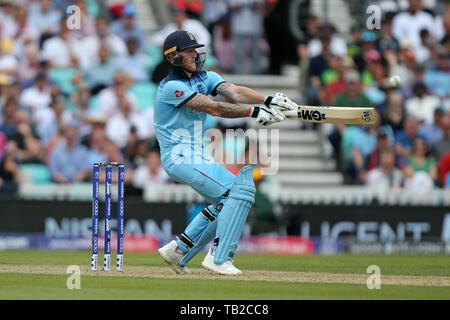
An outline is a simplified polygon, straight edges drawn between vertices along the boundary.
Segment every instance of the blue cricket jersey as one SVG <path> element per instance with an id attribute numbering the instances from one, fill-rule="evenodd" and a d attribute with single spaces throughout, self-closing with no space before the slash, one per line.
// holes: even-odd
<path id="1" fill-rule="evenodd" d="M 215 91 L 218 85 L 226 81 L 221 76 L 214 72 L 208 71 L 202 71 L 195 73 L 190 79 L 181 69 L 173 69 L 171 73 L 165 78 L 161 82 L 158 88 L 154 110 L 154 124 L 158 141 L 160 145 L 162 160 L 170 153 L 174 147 L 184 144 L 190 144 L 190 149 L 202 150 L 195 147 L 202 139 L 207 114 L 190 108 L 184 105 L 199 93 L 206 95 L 216 95 Z M 200 124 L 202 129 L 199 132 Z"/>

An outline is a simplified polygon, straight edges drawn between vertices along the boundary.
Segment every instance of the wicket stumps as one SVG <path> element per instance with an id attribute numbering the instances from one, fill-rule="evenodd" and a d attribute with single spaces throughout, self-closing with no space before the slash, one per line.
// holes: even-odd
<path id="1" fill-rule="evenodd" d="M 93 191 L 92 214 L 92 247 L 91 270 L 96 272 L 98 264 L 98 227 L 99 205 L 99 184 L 100 168 L 106 168 L 105 191 L 105 226 L 104 259 L 104 271 L 110 271 L 111 251 L 111 196 L 112 174 L 113 168 L 118 167 L 118 195 L 117 210 L 118 214 L 117 221 L 117 257 L 116 266 L 117 270 L 122 271 L 123 269 L 123 253 L 124 241 L 123 237 L 124 213 L 124 165 L 117 162 L 102 162 L 93 164 Z"/>

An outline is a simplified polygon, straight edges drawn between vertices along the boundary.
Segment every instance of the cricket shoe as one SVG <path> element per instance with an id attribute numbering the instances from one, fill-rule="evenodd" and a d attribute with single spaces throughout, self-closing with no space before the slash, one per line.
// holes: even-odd
<path id="1" fill-rule="evenodd" d="M 213 272 L 225 275 L 235 275 L 243 273 L 232 264 L 232 260 L 229 260 L 220 265 L 215 263 L 214 260 L 213 250 L 211 247 L 208 251 L 208 253 L 204 259 L 202 263 L 202 266 L 207 269 Z"/>
<path id="2" fill-rule="evenodd" d="M 174 240 L 173 240 L 167 244 L 159 249 L 158 250 L 159 253 L 162 259 L 177 273 L 182 274 L 186 274 L 190 272 L 188 268 L 179 264 L 185 254 L 184 253 L 180 253 L 176 250 L 178 246 L 176 241 Z"/>

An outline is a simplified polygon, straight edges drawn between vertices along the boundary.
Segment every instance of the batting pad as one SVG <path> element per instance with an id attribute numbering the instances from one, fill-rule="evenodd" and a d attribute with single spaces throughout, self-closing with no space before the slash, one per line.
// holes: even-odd
<path id="1" fill-rule="evenodd" d="M 217 228 L 216 237 L 220 240 L 216 248 L 215 247 L 214 262 L 217 264 L 221 264 L 228 260 L 231 260 L 236 249 L 244 227 L 248 214 L 248 213 L 254 202 L 256 190 L 253 179 L 253 168 L 250 166 L 245 166 L 238 173 L 231 188 L 228 200 L 225 204 L 217 219 Z"/>
<path id="2" fill-rule="evenodd" d="M 182 259 L 180 262 L 180 266 L 186 266 L 189 261 L 201 250 L 212 240 L 215 236 L 217 225 L 217 219 L 212 222 L 209 223 L 203 231 L 201 235 L 196 243 L 186 254 Z"/>

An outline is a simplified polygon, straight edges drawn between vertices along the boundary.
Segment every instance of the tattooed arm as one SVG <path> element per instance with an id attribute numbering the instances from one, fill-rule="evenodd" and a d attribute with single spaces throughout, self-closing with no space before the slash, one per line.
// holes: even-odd
<path id="1" fill-rule="evenodd" d="M 225 102 L 217 101 L 212 100 L 206 96 L 201 94 L 197 94 L 197 95 L 186 103 L 186 106 L 190 108 L 198 111 L 207 113 L 211 115 L 221 117 L 228 118 L 232 118 L 249 117 L 249 108 L 234 104 Z"/>
<path id="2" fill-rule="evenodd" d="M 221 95 L 232 99 L 237 102 L 249 104 L 263 104 L 265 100 L 266 96 L 263 95 L 250 88 L 242 86 L 238 86 L 227 82 L 223 82 L 216 88 L 216 92 Z"/>

